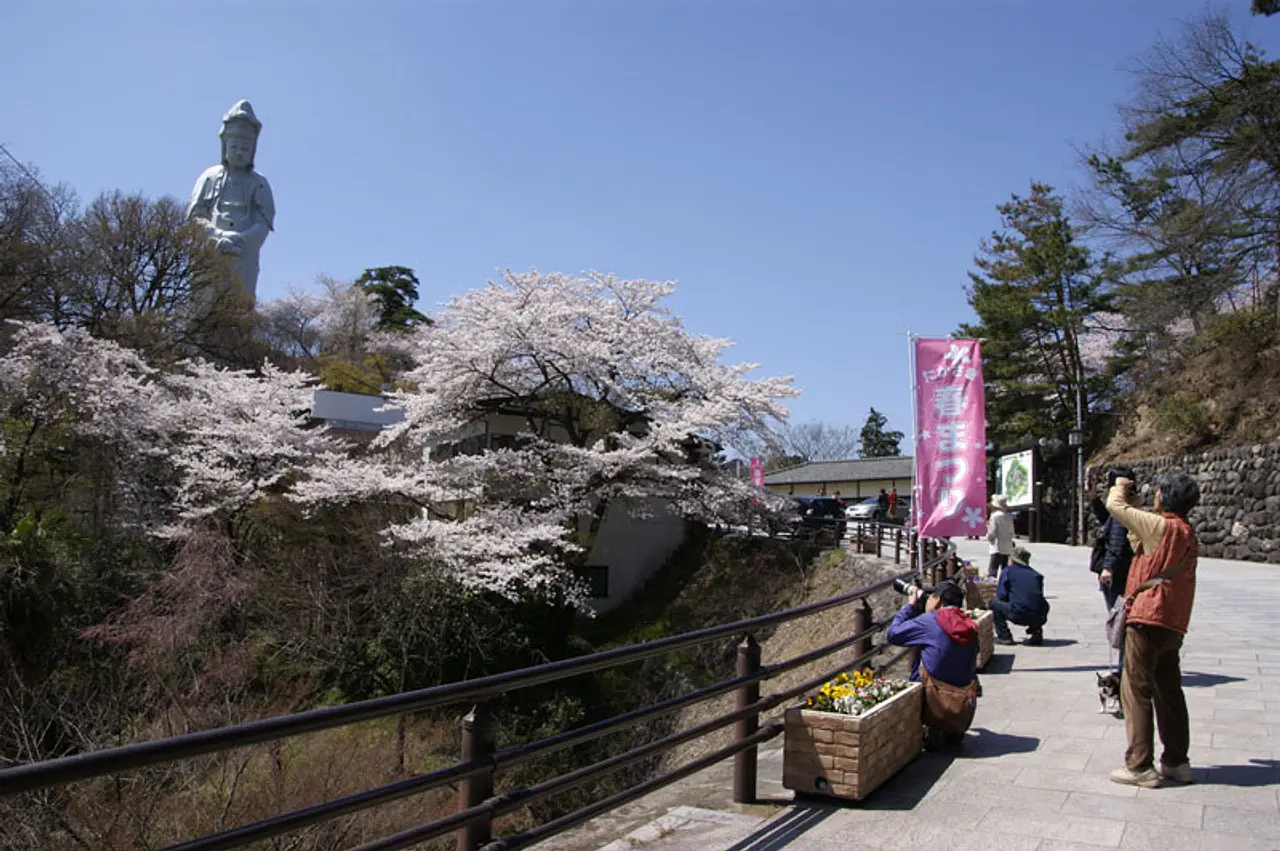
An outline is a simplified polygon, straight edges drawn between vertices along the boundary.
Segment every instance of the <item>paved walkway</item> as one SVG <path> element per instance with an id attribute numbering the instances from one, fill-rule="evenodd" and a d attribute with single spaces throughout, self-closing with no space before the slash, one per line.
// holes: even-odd
<path id="1" fill-rule="evenodd" d="M 1124 722 L 1100 713 L 1093 672 L 1107 668 L 1110 650 L 1103 636 L 1104 605 L 1087 568 L 1088 550 L 1054 545 L 1030 545 L 1053 606 L 1044 647 L 999 647 L 982 678 L 985 694 L 962 753 L 955 757 L 926 754 L 863 803 L 840 806 L 814 802 L 793 803 L 781 785 L 781 742 L 761 756 L 761 795 L 785 806 L 767 820 L 754 812 L 733 815 L 683 806 L 607 848 L 661 851 L 773 851 L 815 848 L 849 851 L 884 848 L 896 851 L 1088 851 L 1106 848 L 1271 851 L 1280 849 L 1280 609 L 1280 572 L 1273 566 L 1205 559 L 1201 562 L 1196 606 L 1183 657 L 1184 683 L 1191 715 L 1194 786 L 1150 790 L 1112 785 L 1106 774 L 1123 762 Z M 959 541 L 960 554 L 985 563 L 985 543 Z"/>

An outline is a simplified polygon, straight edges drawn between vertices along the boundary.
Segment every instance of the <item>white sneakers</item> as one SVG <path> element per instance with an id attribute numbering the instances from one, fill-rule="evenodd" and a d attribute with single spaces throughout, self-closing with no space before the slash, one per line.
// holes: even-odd
<path id="1" fill-rule="evenodd" d="M 1162 778 L 1183 784 L 1189 784 L 1193 782 L 1192 770 L 1189 763 L 1185 763 L 1181 765 L 1173 766 L 1160 762 L 1157 766 L 1158 773 Z"/>
<path id="2" fill-rule="evenodd" d="M 1158 769 L 1153 768 L 1135 772 L 1123 767 L 1110 773 L 1110 779 L 1117 784 L 1137 786 L 1145 788 L 1155 788 L 1160 785 L 1162 779 L 1182 784 L 1189 784 L 1193 782 L 1192 770 L 1189 762 L 1176 766 L 1172 766 L 1162 763 L 1157 763 Z"/>
<path id="3" fill-rule="evenodd" d="M 1153 768 L 1138 772 L 1132 771 L 1125 767 L 1111 772 L 1110 777 L 1111 781 L 1119 784 L 1137 786 L 1145 788 L 1155 788 L 1159 786 L 1161 777 Z"/>

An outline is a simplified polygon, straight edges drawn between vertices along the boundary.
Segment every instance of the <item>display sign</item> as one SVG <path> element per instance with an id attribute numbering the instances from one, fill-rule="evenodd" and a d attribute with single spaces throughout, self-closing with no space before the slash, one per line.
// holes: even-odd
<path id="1" fill-rule="evenodd" d="M 1029 450 L 1001 456 L 999 462 L 1001 485 L 1001 493 L 1005 496 L 1009 507 L 1018 507 L 1031 506 L 1034 501 L 1034 452 Z"/>

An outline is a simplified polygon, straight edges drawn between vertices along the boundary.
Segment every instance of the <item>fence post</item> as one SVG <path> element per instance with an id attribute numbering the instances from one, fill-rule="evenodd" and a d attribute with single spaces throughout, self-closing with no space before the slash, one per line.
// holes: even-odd
<path id="1" fill-rule="evenodd" d="M 877 559 L 882 558 L 882 548 L 883 526 L 880 522 L 873 525 L 876 542 L 875 554 Z"/>
<path id="2" fill-rule="evenodd" d="M 865 596 L 860 602 L 860 606 L 854 613 L 853 630 L 856 635 L 869 630 L 872 625 L 873 610 Z M 860 657 L 870 653 L 872 649 L 872 637 L 868 635 L 855 642 L 855 653 Z"/>
<path id="3" fill-rule="evenodd" d="M 467 762 L 486 759 L 495 752 L 499 721 L 488 709 L 487 705 L 481 701 L 462 719 L 461 762 Z M 483 774 L 472 776 L 461 781 L 458 798 L 458 810 L 462 811 L 481 804 L 493 795 L 494 774 L 490 771 Z M 492 822 L 486 819 L 460 828 L 456 833 L 456 851 L 475 851 L 492 839 Z"/>
<path id="4" fill-rule="evenodd" d="M 900 527 L 895 530 L 895 552 L 894 559 L 896 564 L 901 564 L 902 556 L 902 528 Z"/>
<path id="5" fill-rule="evenodd" d="M 757 747 L 753 746 L 734 755 L 733 800 L 737 803 L 752 803 L 756 802 L 757 780 Z M 749 676 L 759 671 L 761 666 L 761 648 L 752 635 L 748 633 L 737 647 L 736 672 L 737 677 Z M 739 687 L 736 692 L 735 707 L 739 711 L 757 702 L 760 696 L 759 681 Z M 741 741 L 758 731 L 758 713 L 735 722 L 735 741 Z"/>

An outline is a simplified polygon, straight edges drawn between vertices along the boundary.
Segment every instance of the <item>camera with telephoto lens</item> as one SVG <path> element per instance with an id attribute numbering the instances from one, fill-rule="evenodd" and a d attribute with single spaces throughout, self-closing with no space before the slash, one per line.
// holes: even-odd
<path id="1" fill-rule="evenodd" d="M 893 579 L 892 587 L 894 591 L 905 596 L 909 595 L 913 589 L 917 589 L 921 592 L 914 604 L 915 609 L 917 614 L 922 614 L 927 598 L 934 594 L 935 588 L 919 585 L 901 578 Z"/>

